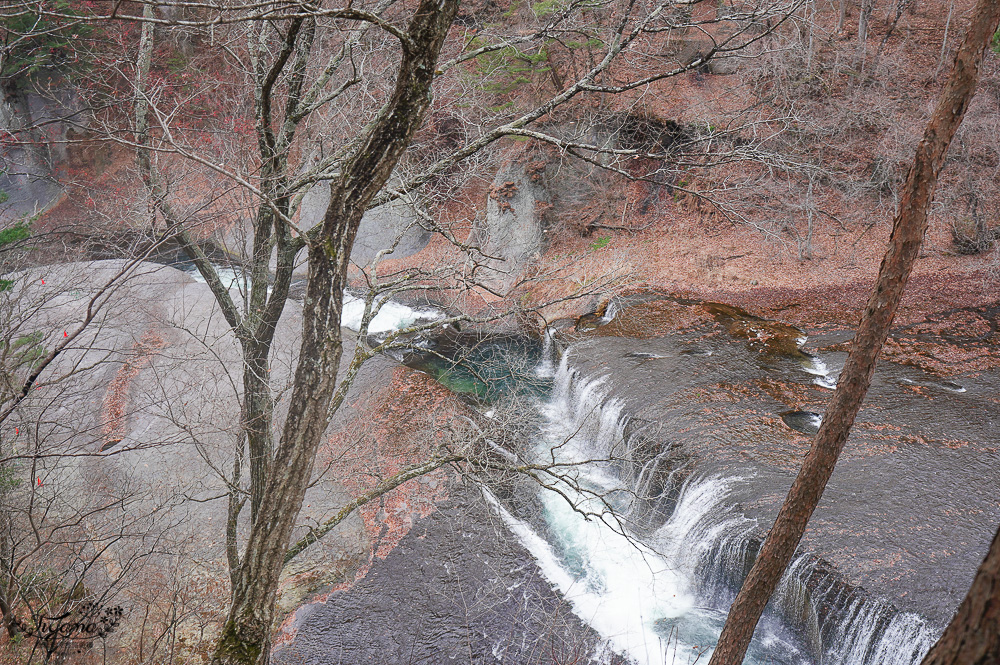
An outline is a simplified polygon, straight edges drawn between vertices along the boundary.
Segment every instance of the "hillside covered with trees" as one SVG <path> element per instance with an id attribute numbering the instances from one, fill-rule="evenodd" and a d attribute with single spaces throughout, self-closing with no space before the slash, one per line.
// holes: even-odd
<path id="1" fill-rule="evenodd" d="M 1000 301 L 1000 10 L 992 0 L 541 0 L 189 1 L 9 0 L 0 14 L 0 663 L 749 663 L 861 665 L 1000 662 Z"/>

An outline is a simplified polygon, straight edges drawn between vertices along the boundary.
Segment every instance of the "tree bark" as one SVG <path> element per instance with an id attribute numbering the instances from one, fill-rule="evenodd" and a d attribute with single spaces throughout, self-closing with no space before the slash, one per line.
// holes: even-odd
<path id="1" fill-rule="evenodd" d="M 734 665 L 742 662 L 760 617 L 789 563 L 826 486 L 869 386 L 877 357 L 886 338 L 910 273 L 919 253 L 927 226 L 927 213 L 948 147 L 975 92 L 983 55 L 1000 20 L 1000 3 L 995 0 L 978 0 L 971 27 L 956 56 L 955 65 L 918 147 L 903 190 L 888 249 L 880 267 L 873 292 L 864 311 L 847 360 L 823 422 L 753 566 L 734 602 L 709 665 Z"/>
<path id="2" fill-rule="evenodd" d="M 875 0 L 862 0 L 859 15 L 858 47 L 863 53 L 865 51 L 871 14 L 874 8 Z"/>
<path id="3" fill-rule="evenodd" d="M 8 507 L 4 506 L 0 509 L 0 616 L 9 638 L 14 639 L 20 632 L 16 623 L 9 596 L 13 589 L 14 575 L 10 572 L 11 533 L 9 513 L 5 513 Z M 6 466 L 0 468 L 0 472 L 8 470 Z"/>
<path id="4" fill-rule="evenodd" d="M 998 529 L 987 555 L 977 572 L 968 594 L 942 636 L 925 657 L 920 665 L 994 665 L 1000 662 L 1000 529 Z"/>
<path id="5" fill-rule="evenodd" d="M 232 597 L 231 608 L 213 657 L 213 663 L 224 665 L 267 665 L 278 581 L 321 438 L 327 428 L 342 348 L 340 332 L 343 293 L 351 250 L 364 210 L 384 185 L 418 128 L 431 101 L 431 87 L 439 53 L 459 5 L 459 0 L 421 0 L 403 38 L 403 55 L 394 93 L 331 185 L 331 199 L 322 223 L 308 235 L 308 282 L 303 315 L 303 333 L 287 418 L 270 467 L 264 494 L 252 526 Z"/>

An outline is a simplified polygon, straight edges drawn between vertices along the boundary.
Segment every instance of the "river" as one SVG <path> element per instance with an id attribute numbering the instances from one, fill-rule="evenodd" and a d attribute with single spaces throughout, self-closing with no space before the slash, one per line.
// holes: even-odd
<path id="1" fill-rule="evenodd" d="M 623 323 L 629 312 L 605 312 L 591 334 L 563 334 L 564 353 L 555 351 L 551 334 L 544 339 L 464 333 L 443 341 L 432 360 L 408 359 L 455 390 L 471 395 L 486 415 L 517 413 L 521 460 L 548 463 L 559 473 L 545 476 L 547 487 L 527 482 L 482 489 L 486 505 L 472 509 L 468 488 L 462 491 L 464 528 L 449 528 L 443 515 L 431 520 L 363 580 L 299 617 L 296 640 L 275 652 L 278 662 L 322 662 L 334 650 L 349 662 L 562 662 L 540 645 L 552 639 L 555 615 L 576 658 L 581 662 L 706 663 L 732 599 L 806 447 L 835 382 L 847 332 L 825 331 L 809 353 L 802 332 L 713 304 L 681 303 L 708 313 L 682 333 L 647 335 L 600 334 Z M 1000 486 L 1000 457 L 990 434 L 997 410 L 982 398 L 997 377 L 979 375 L 944 381 L 908 367 L 883 363 L 867 406 L 808 536 L 757 630 L 748 663 L 790 665 L 912 665 L 920 662 L 962 596 L 1000 518 L 995 489 Z M 501 543 L 478 527 L 493 512 L 514 537 Z M 439 567 L 446 551 L 445 572 L 428 582 L 407 573 Z M 469 593 L 480 607 L 503 608 L 494 614 L 457 609 Z M 387 593 L 396 598 L 382 615 L 362 608 L 383 605 Z M 556 610 L 567 603 L 579 625 Z M 362 615 L 368 639 L 357 637 Z M 457 503 L 441 510 L 454 519 Z M 392 632 L 392 641 L 376 636 L 382 629 Z"/>

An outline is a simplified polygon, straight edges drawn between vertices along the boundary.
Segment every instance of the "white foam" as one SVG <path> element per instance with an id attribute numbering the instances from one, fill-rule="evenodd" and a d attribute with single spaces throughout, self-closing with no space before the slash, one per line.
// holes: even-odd
<path id="1" fill-rule="evenodd" d="M 811 355 L 809 361 L 802 364 L 804 371 L 815 376 L 814 384 L 830 389 L 835 389 L 837 384 L 837 378 L 831 371 L 823 360 L 819 356 Z"/>
<path id="2" fill-rule="evenodd" d="M 240 268 L 214 265 L 215 270 L 223 286 L 229 290 L 243 287 L 244 282 L 244 273 Z M 185 270 L 197 283 L 207 283 L 201 272 L 193 266 Z"/>
<path id="3" fill-rule="evenodd" d="M 433 321 L 444 317 L 443 313 L 439 310 L 429 308 L 417 309 L 392 301 L 375 302 L 372 309 L 377 308 L 377 313 L 369 323 L 368 334 L 380 334 L 402 329 L 421 321 Z M 358 332 L 360 330 L 365 308 L 365 301 L 345 292 L 343 301 L 342 326 Z"/>
<path id="4" fill-rule="evenodd" d="M 660 647 L 662 639 L 655 626 L 657 620 L 676 618 L 690 610 L 693 600 L 683 589 L 678 578 L 655 553 L 597 519 L 586 520 L 553 491 L 542 494 L 550 527 L 555 533 L 563 550 L 586 567 L 582 577 L 567 568 L 559 554 L 526 523 L 516 518 L 490 497 L 508 528 L 533 555 L 544 577 L 559 590 L 577 615 L 597 631 L 615 651 L 628 654 L 639 665 L 668 665 L 667 653 Z"/>
<path id="5" fill-rule="evenodd" d="M 662 620 L 669 624 L 691 614 L 695 602 L 672 557 L 665 557 L 630 534 L 610 511 L 622 482 L 610 464 L 596 461 L 609 456 L 610 448 L 623 444 L 622 401 L 607 398 L 606 377 L 576 381 L 564 358 L 556 374 L 556 386 L 552 399 L 541 408 L 546 418 L 536 450 L 539 458 L 570 465 L 563 469 L 569 479 L 553 481 L 559 492 L 544 491 L 539 494 L 551 543 L 544 540 L 525 523 L 504 512 L 504 520 L 526 548 L 535 556 L 544 575 L 570 601 L 575 613 L 597 631 L 616 652 L 623 653 L 640 665 L 665 665 L 674 661 L 665 648 Z M 695 501 L 695 505 L 700 508 L 707 504 Z"/>
<path id="6" fill-rule="evenodd" d="M 707 659 L 721 626 L 718 611 L 694 605 L 705 590 L 695 586 L 700 578 L 712 585 L 727 583 L 717 576 L 740 568 L 747 559 L 750 536 L 757 522 L 729 508 L 733 490 L 748 479 L 742 476 L 703 478 L 686 483 L 666 524 L 639 541 L 610 513 L 627 514 L 631 493 L 621 491 L 622 480 L 608 458 L 627 453 L 622 401 L 609 397 L 611 376 L 582 379 L 571 369 L 565 354 L 556 372 L 552 399 L 540 406 L 544 420 L 536 450 L 539 459 L 563 464 L 563 479 L 550 480 L 558 492 L 540 492 L 545 528 L 541 533 L 498 507 L 510 530 L 535 557 L 544 576 L 564 595 L 577 615 L 597 631 L 611 648 L 639 665 L 665 665 L 684 652 Z M 931 636 L 918 616 L 882 611 L 882 601 L 859 600 L 864 616 L 850 609 L 841 621 L 833 648 L 821 661 L 849 665 L 880 663 L 911 665 L 920 659 Z M 809 663 L 809 659 L 789 640 L 785 626 L 770 618 L 758 627 L 757 652 L 747 662 L 772 662 L 776 655 L 787 663 Z M 796 568 L 812 564 L 803 556 L 786 577 L 777 603 L 797 606 L 813 600 L 795 595 L 805 587 Z M 812 368 L 818 376 L 829 376 L 824 363 Z M 869 644 L 879 654 L 877 658 L 864 657 Z M 892 614 L 890 627 L 874 618 Z"/>

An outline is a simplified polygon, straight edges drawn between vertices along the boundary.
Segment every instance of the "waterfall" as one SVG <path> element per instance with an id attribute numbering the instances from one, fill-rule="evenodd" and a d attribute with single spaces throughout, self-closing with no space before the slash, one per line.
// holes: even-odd
<path id="1" fill-rule="evenodd" d="M 599 321 L 603 324 L 611 322 L 616 317 L 620 310 L 619 302 L 617 298 L 613 298 L 608 301 L 603 315 Z"/>
<path id="2" fill-rule="evenodd" d="M 551 328 L 546 327 L 543 336 L 543 344 L 541 352 L 541 360 L 535 369 L 535 374 L 540 378 L 552 378 L 555 373 L 555 367 L 554 360 L 558 354 L 554 342 L 554 333 Z"/>
<path id="3" fill-rule="evenodd" d="M 583 378 L 571 369 L 565 353 L 555 374 L 552 397 L 539 407 L 544 420 L 535 449 L 537 459 L 556 464 L 563 477 L 541 492 L 544 525 L 530 525 L 499 507 L 504 522 L 538 560 L 544 576 L 565 595 L 577 614 L 604 637 L 610 647 L 643 665 L 690 662 L 707 658 L 724 622 L 726 611 L 761 546 L 758 523 L 733 509 L 732 490 L 747 478 L 697 475 L 679 448 L 650 437 L 625 413 L 623 400 L 609 396 L 608 377 Z M 936 637 L 920 616 L 903 612 L 851 585 L 814 554 L 800 554 L 786 573 L 757 631 L 747 662 L 793 665 L 913 665 L 919 662 Z"/>
<path id="4" fill-rule="evenodd" d="M 838 376 L 839 372 L 835 373 L 831 371 L 823 359 L 817 355 L 811 354 L 806 354 L 806 358 L 802 365 L 803 370 L 815 377 L 814 382 L 817 385 L 831 390 L 836 388 Z"/>

